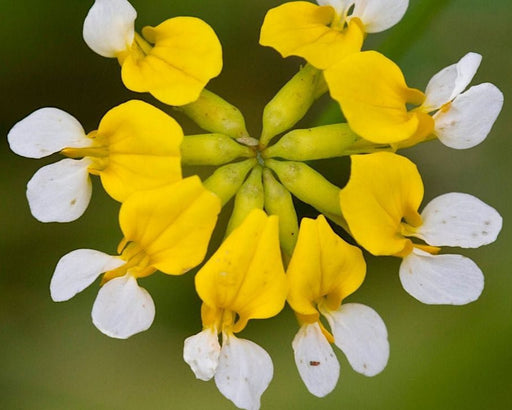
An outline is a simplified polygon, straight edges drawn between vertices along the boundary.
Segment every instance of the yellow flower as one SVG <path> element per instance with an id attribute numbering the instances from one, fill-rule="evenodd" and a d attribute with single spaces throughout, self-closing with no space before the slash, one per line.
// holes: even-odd
<path id="1" fill-rule="evenodd" d="M 360 51 L 366 33 L 371 33 L 383 31 L 397 23 L 402 17 L 408 5 L 408 0 L 350 0 L 318 0 L 319 6 L 303 1 L 289 2 L 268 11 L 262 26 L 260 38 L 260 44 L 274 48 L 284 57 L 292 55 L 303 57 L 311 64 L 319 69 L 325 69 L 352 53 Z"/>
<path id="2" fill-rule="evenodd" d="M 241 408 L 258 409 L 260 402 L 260 397 L 272 379 L 273 368 L 271 359 L 265 351 L 253 342 L 235 337 L 234 334 L 243 330 L 250 319 L 258 319 L 269 318 L 278 314 L 284 306 L 287 289 L 286 279 L 282 265 L 278 234 L 278 217 L 268 216 L 261 210 L 253 210 L 238 228 L 234 230 L 196 275 L 196 289 L 203 302 L 201 314 L 204 330 L 185 341 L 184 358 L 199 379 L 208 380 L 215 376 L 215 382 L 221 393 Z M 218 333 L 222 334 L 222 347 L 219 345 Z"/>
<path id="3" fill-rule="evenodd" d="M 89 174 L 99 175 L 106 192 L 116 200 L 123 201 L 132 193 L 140 190 L 149 189 L 181 180 L 180 147 L 183 137 L 181 128 L 176 121 L 165 113 L 146 103 L 136 100 L 131 100 L 108 111 L 102 119 L 97 130 L 86 134 L 78 121 L 73 117 L 65 112 L 55 108 L 43 108 L 36 111 L 15 125 L 8 134 L 10 147 L 17 154 L 32 158 L 39 158 L 60 152 L 69 158 L 41 168 L 28 183 L 27 195 L 32 213 L 38 220 L 45 222 L 66 222 L 74 220 L 82 215 L 89 203 L 92 189 Z"/>
<path id="4" fill-rule="evenodd" d="M 432 78 L 427 86 L 425 93 L 413 88 L 409 88 L 399 67 L 381 54 L 373 51 L 351 54 L 342 62 L 331 67 L 325 71 L 325 78 L 333 98 L 338 101 L 351 128 L 364 139 L 377 143 L 393 144 L 397 148 L 412 146 L 432 135 L 438 137 L 442 143 L 450 147 L 460 149 L 469 148 L 478 144 L 486 138 L 502 107 L 503 96 L 499 89 L 490 83 L 479 84 L 462 93 L 475 74 L 482 57 L 475 53 L 469 53 L 457 63 L 443 69 Z M 409 105 L 417 106 L 410 110 Z"/>
<path id="5" fill-rule="evenodd" d="M 316 396 L 323 397 L 335 388 L 339 375 L 339 364 L 330 344 L 334 342 L 345 354 L 354 370 L 369 376 L 379 373 L 386 365 L 389 353 L 386 328 L 378 314 L 366 306 L 354 303 L 342 304 L 343 300 L 359 288 L 365 277 L 366 266 L 361 250 L 348 244 L 335 234 L 323 216 L 319 216 L 316 220 L 302 218 L 297 244 L 287 271 L 289 286 L 288 302 L 298 317 L 301 327 L 294 339 L 293 344 L 296 364 L 300 374 L 309 391 Z M 326 330 L 320 320 L 320 313 L 327 319 L 333 334 Z"/>
<path id="6" fill-rule="evenodd" d="M 459 246 L 465 248 L 474 248 L 493 242 L 501 229 L 503 219 L 494 209 L 471 195 L 459 193 L 448 193 L 433 199 L 419 214 L 418 210 L 423 198 L 423 183 L 415 165 L 404 157 L 385 152 L 372 154 L 351 156 L 352 165 L 349 183 L 340 191 L 340 206 L 351 233 L 358 243 L 375 255 L 393 255 L 403 258 L 400 270 L 400 279 L 407 292 L 422 302 L 432 304 L 466 304 L 478 298 L 483 288 L 483 274 L 474 262 L 460 255 L 436 255 L 440 250 L 439 246 Z M 413 237 L 423 240 L 426 244 L 413 242 Z"/>
<path id="7" fill-rule="evenodd" d="M 118 247 L 119 256 L 113 256 L 90 249 L 81 249 L 73 251 L 62 257 L 56 268 L 50 284 L 51 297 L 55 301 L 66 301 L 95 281 L 97 277 L 103 273 L 102 286 L 94 303 L 92 314 L 93 322 L 98 329 L 109 336 L 117 338 L 125 338 L 149 328 L 153 320 L 155 312 L 154 304 L 148 292 L 137 284 L 137 279 L 153 274 L 157 270 L 173 275 L 181 275 L 197 265 L 203 260 L 220 208 L 220 201 L 218 197 L 204 188 L 197 177 L 192 177 L 164 187 L 135 193 L 121 205 L 120 216 L 120 224 L 124 237 Z"/>
<path id="8" fill-rule="evenodd" d="M 201 92 L 210 79 L 216 77 L 222 70 L 222 51 L 220 43 L 213 29 L 200 19 L 192 17 L 177 17 L 169 19 L 155 27 L 144 27 L 141 36 L 134 31 L 134 22 L 137 15 L 135 10 L 127 0 L 96 0 L 85 19 L 83 31 L 84 40 L 93 51 L 105 57 L 117 58 L 122 67 L 122 80 L 128 89 L 139 92 L 149 92 L 159 100 L 170 105 L 183 105 L 197 100 Z"/>

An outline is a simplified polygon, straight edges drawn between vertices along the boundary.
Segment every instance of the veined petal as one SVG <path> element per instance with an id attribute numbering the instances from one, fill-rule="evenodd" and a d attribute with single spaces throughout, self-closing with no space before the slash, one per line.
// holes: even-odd
<path id="1" fill-rule="evenodd" d="M 419 111 L 407 111 L 406 103 L 421 104 L 424 99 L 424 94 L 420 91 L 408 87 L 400 69 L 396 64 L 379 53 L 374 51 L 367 51 L 352 54 L 333 66 L 326 69 L 324 73 L 332 98 L 338 101 L 351 129 L 365 139 L 377 143 L 390 143 L 402 141 L 412 137 L 418 132 L 423 132 L 420 127 L 422 121 L 421 117 L 428 115 Z"/>
<path id="2" fill-rule="evenodd" d="M 394 154 L 384 152 L 366 155 L 357 155 L 351 156 L 352 165 L 350 178 L 346 186 L 340 191 L 340 201 L 342 212 L 349 226 L 351 232 L 358 243 L 375 255 L 392 255 L 400 252 L 410 245 L 410 240 L 401 235 L 401 226 L 402 218 L 411 226 L 421 226 L 421 218 L 417 211 L 423 197 L 423 184 L 419 173 L 415 165 L 407 158 Z"/>
<path id="3" fill-rule="evenodd" d="M 349 54 L 360 51 L 364 38 L 364 33 L 359 22 L 355 20 L 349 23 L 348 27 L 341 31 L 329 27 L 335 16 L 334 8 L 328 7 L 321 7 L 304 1 L 296 1 L 283 4 L 268 11 L 261 29 L 260 40 L 261 45 L 273 47 L 284 57 L 293 55 L 303 57 L 311 64 L 317 68 L 324 69 L 339 61 Z"/>
<path id="4" fill-rule="evenodd" d="M 197 176 L 187 178 L 176 183 L 151 190 L 135 192 L 125 201 L 121 207 L 119 216 L 121 228 L 127 241 L 133 241 L 144 250 L 150 259 L 150 264 L 163 272 L 176 275 L 183 274 L 200 263 L 205 255 L 210 237 L 217 220 L 217 216 L 220 211 L 220 201 L 218 197 L 203 187 Z"/>
<path id="5" fill-rule="evenodd" d="M 295 337 L 292 343 L 296 365 L 300 375 L 309 392 L 318 397 L 323 397 L 330 393 L 335 387 L 339 378 L 340 366 L 338 361 L 330 344 L 323 334 L 317 322 L 310 324 L 302 325 Z"/>
<path id="6" fill-rule="evenodd" d="M 450 148 L 463 149 L 470 148 L 479 144 L 487 137 L 503 106 L 503 94 L 497 87 L 489 83 L 484 83 L 473 87 L 456 97 L 446 110 L 442 108 L 434 115 L 435 124 L 435 128 L 434 132 L 442 143 Z"/>
<path id="7" fill-rule="evenodd" d="M 122 277 L 118 277 L 111 280 L 104 284 L 99 291 L 92 310 L 92 317 L 94 325 L 103 333 L 114 338 L 125 339 L 137 333 L 147 330 L 151 325 L 154 319 L 155 313 L 155 307 L 152 299 L 148 292 L 143 288 L 138 286 L 136 279 L 129 274 Z"/>
<path id="8" fill-rule="evenodd" d="M 122 259 L 95 250 L 87 249 L 77 249 L 63 256 L 59 261 L 56 267 L 50 283 L 50 291 L 52 300 L 58 302 L 68 300 L 94 282 L 98 276 L 102 273 L 119 267 L 125 263 Z"/>
<path id="9" fill-rule="evenodd" d="M 19 155 L 30 158 L 41 158 L 52 154 L 61 150 L 66 147 L 71 147 L 76 148 L 83 147 L 87 147 L 92 144 L 92 140 L 87 137 L 80 123 L 71 115 L 57 108 L 46 107 L 35 111 L 25 118 L 17 123 L 10 131 L 8 135 L 8 140 L 11 150 Z"/>
<path id="10" fill-rule="evenodd" d="M 484 282 L 484 277 L 478 266 L 470 259 L 460 255 L 432 255 L 415 248 L 402 262 L 400 268 L 400 280 L 405 290 L 412 296 L 421 302 L 427 304 L 440 304 L 463 305 L 477 300 L 483 290 Z"/>
<path id="11" fill-rule="evenodd" d="M 134 40 L 134 22 L 137 16 L 136 12 L 132 5 L 126 0 L 96 0 L 85 19 L 83 29 L 83 36 L 86 43 L 93 51 L 102 56 L 111 58 L 116 57 L 117 54 L 130 48 Z"/>
<path id="12" fill-rule="evenodd" d="M 389 343 L 387 337 L 387 330 L 385 325 L 381 318 L 374 310 L 367 306 L 355 303 L 344 304 L 336 311 L 322 310 L 328 321 L 332 331 L 335 340 L 335 344 L 344 352 L 350 364 L 354 370 L 367 376 L 373 376 L 381 372 L 385 367 L 388 361 L 389 355 Z"/>
<path id="13" fill-rule="evenodd" d="M 383 31 L 393 26 L 401 20 L 407 9 L 409 1 L 407 0 L 354 0 L 353 2 L 355 7 L 351 17 L 358 17 L 363 23 L 365 28 L 365 32 L 370 33 L 374 33 Z"/>
<path id="14" fill-rule="evenodd" d="M 42 222 L 69 222 L 77 219 L 83 214 L 89 203 L 92 192 L 92 185 L 89 177 L 88 168 L 90 161 L 86 158 L 80 160 L 64 159 L 56 163 L 45 166 L 38 170 L 27 184 L 27 197 L 32 214 L 37 219 Z"/>
<path id="15" fill-rule="evenodd" d="M 219 357 L 221 349 L 216 331 L 211 328 L 207 328 L 197 334 L 185 339 L 183 356 L 185 361 L 191 368 L 197 378 L 206 381 L 210 380 L 215 374 L 219 361 Z"/>
<path id="16" fill-rule="evenodd" d="M 260 400 L 261 396 L 268 386 L 273 376 L 273 365 L 270 357 L 266 351 L 256 344 L 248 340 L 236 338 L 234 335 L 228 335 L 223 342 L 220 358 L 215 377 L 215 382 L 219 391 L 239 408 L 251 410 L 256 410 L 260 408 Z"/>
<path id="17" fill-rule="evenodd" d="M 196 289 L 199 295 L 207 306 L 227 309 L 238 314 L 239 318 L 233 331 L 238 332 L 244 328 L 248 320 L 254 318 L 268 318 L 274 316 L 281 311 L 284 306 L 287 290 L 287 283 L 282 264 L 279 242 L 278 229 L 278 218 L 274 216 L 267 216 L 263 211 L 255 209 L 249 214 L 241 225 L 232 232 L 196 275 L 195 279 Z"/>
<path id="18" fill-rule="evenodd" d="M 325 302 L 330 309 L 337 309 L 341 303 L 342 299 L 355 291 L 361 284 L 365 278 L 366 265 L 360 249 L 350 245 L 333 232 L 323 215 L 314 220 L 307 218 L 302 219 L 297 243 L 288 267 L 287 274 L 289 286 L 288 302 L 293 310 L 303 315 L 318 315 L 315 306 L 318 300 L 325 297 Z"/>
<path id="19" fill-rule="evenodd" d="M 213 29 L 206 23 L 198 18 L 190 17 L 176 17 L 165 21 L 156 27 L 144 27 L 143 32 L 144 37 L 154 45 L 149 54 L 141 58 L 138 54 L 130 53 L 122 63 L 122 79 L 127 88 L 139 92 L 144 92 L 148 91 L 161 101 L 170 105 L 184 105 L 196 100 L 209 80 L 215 77 L 222 71 L 222 49 L 219 41 Z"/>
<path id="20" fill-rule="evenodd" d="M 468 53 L 458 62 L 445 68 L 433 76 L 425 89 L 426 99 L 421 108 L 428 113 L 439 108 L 443 105 L 451 101 L 463 91 L 469 84 L 476 73 L 482 59 L 482 55 L 475 53 Z"/>
<path id="21" fill-rule="evenodd" d="M 101 121 L 98 130 L 98 139 L 103 138 L 108 146 L 108 165 L 99 172 L 105 190 L 116 200 L 123 201 L 134 192 L 149 189 L 176 182 L 181 180 L 180 147 L 183 137 L 182 129 L 174 119 L 162 111 L 142 101 L 131 100 L 108 111 Z"/>
<path id="22" fill-rule="evenodd" d="M 502 218 L 496 210 L 472 195 L 461 193 L 448 193 L 435 198 L 427 204 L 421 214 L 424 223 L 417 230 L 415 235 L 431 245 L 436 246 L 457 246 L 465 248 L 476 248 L 491 243 L 495 241 L 502 227 Z"/>

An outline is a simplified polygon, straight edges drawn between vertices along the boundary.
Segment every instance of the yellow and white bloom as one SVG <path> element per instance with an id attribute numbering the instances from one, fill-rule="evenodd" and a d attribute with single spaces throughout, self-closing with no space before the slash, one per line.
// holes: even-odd
<path id="1" fill-rule="evenodd" d="M 252 341 L 237 338 L 234 334 L 243 330 L 250 319 L 261 319 L 273 317 L 281 311 L 285 303 L 287 288 L 286 278 L 282 264 L 279 245 L 278 218 L 274 216 L 268 216 L 261 210 L 256 209 L 230 234 L 220 247 L 201 269 L 196 276 L 196 289 L 203 302 L 201 313 L 203 325 L 203 331 L 186 339 L 184 347 L 184 359 L 190 366 L 197 378 L 204 380 L 209 380 L 214 377 L 219 391 L 239 408 L 248 409 L 258 409 L 260 405 L 260 397 L 269 385 L 273 375 L 273 367 L 271 359 L 266 351 Z M 222 347 L 219 342 L 218 335 L 222 334 Z"/>
<path id="2" fill-rule="evenodd" d="M 207 83 L 222 71 L 222 51 L 220 43 L 213 29 L 202 20 L 192 17 L 177 17 L 169 19 L 155 27 L 143 27 L 142 36 L 135 32 L 134 24 L 137 14 L 132 5 L 126 0 L 96 0 L 85 19 L 83 29 L 83 37 L 88 46 L 99 55 L 111 58 L 117 58 L 122 67 L 121 73 L 123 82 L 130 90 L 138 92 L 149 92 L 159 100 L 170 105 L 185 105 L 196 100 Z"/>
<path id="3" fill-rule="evenodd" d="M 497 87 L 490 83 L 485 83 L 474 86 L 463 92 L 475 74 L 481 61 L 481 55 L 474 53 L 468 53 L 458 62 L 443 69 L 433 77 L 428 84 L 425 93 L 413 88 L 409 88 L 399 67 L 393 62 L 374 50 L 351 55 L 341 63 L 333 66 L 324 72 L 332 97 L 339 102 L 343 112 L 351 128 L 364 139 L 377 143 L 389 143 L 401 147 L 413 145 L 424 140 L 431 135 L 436 136 L 443 144 L 452 148 L 461 149 L 473 147 L 483 141 L 490 131 L 501 110 L 503 103 L 503 95 Z M 416 105 L 416 108 L 408 109 L 408 104 Z"/>
<path id="4" fill-rule="evenodd" d="M 203 259 L 220 210 L 220 201 L 218 197 L 204 188 L 197 177 L 191 177 L 167 186 L 135 193 L 122 204 L 119 217 L 121 230 L 125 236 L 118 247 L 119 256 L 113 256 L 90 249 L 81 249 L 73 251 L 62 257 L 56 267 L 50 286 L 51 297 L 55 301 L 66 301 L 90 285 L 103 273 L 102 284 L 92 310 L 92 321 L 98 329 L 109 336 L 123 339 L 147 329 L 153 321 L 155 313 L 154 304 L 148 292 L 137 284 L 137 279 L 150 275 L 157 270 L 173 275 L 181 275 L 200 263 Z"/>
<path id="5" fill-rule="evenodd" d="M 317 0 L 318 5 L 303 1 L 289 2 L 268 11 L 261 29 L 260 44 L 274 48 L 284 57 L 293 55 L 302 57 L 315 67 L 319 69 L 326 69 L 350 54 L 360 51 L 366 33 L 374 33 L 383 31 L 395 25 L 403 16 L 408 6 L 408 0 Z"/>
<path id="6" fill-rule="evenodd" d="M 132 193 L 139 190 L 150 189 L 181 180 L 180 147 L 183 137 L 183 132 L 177 122 L 165 113 L 146 103 L 136 100 L 131 100 L 108 111 L 102 119 L 97 130 L 86 134 L 79 122 L 71 115 L 56 108 L 41 108 L 16 124 L 7 135 L 11 149 L 17 154 L 31 158 L 40 158 L 59 152 L 68 158 L 42 168 L 34 174 L 27 187 L 27 196 L 32 214 L 41 222 L 70 222 L 81 216 L 87 207 L 91 198 L 92 186 L 88 174 L 99 175 L 104 188 L 111 197 L 118 201 L 123 201 Z"/>
<path id="7" fill-rule="evenodd" d="M 374 376 L 383 370 L 387 363 L 389 355 L 389 346 L 386 327 L 378 314 L 367 306 L 356 303 L 341 304 L 343 300 L 359 288 L 365 277 L 366 265 L 360 249 L 348 244 L 335 234 L 323 216 L 319 216 L 316 220 L 306 218 L 302 219 L 298 240 L 287 271 L 289 286 L 288 302 L 296 314 L 301 326 L 293 341 L 295 361 L 301 377 L 310 392 L 319 397 L 325 396 L 335 388 L 339 377 L 340 367 L 330 343 L 333 343 L 342 350 L 354 370 L 367 376 Z M 332 334 L 327 331 L 320 320 L 321 313 L 329 324 Z"/>
<path id="8" fill-rule="evenodd" d="M 424 303 L 461 305 L 476 300 L 483 290 L 484 280 L 482 272 L 472 260 L 460 255 L 438 255 L 441 246 L 474 248 L 494 242 L 502 227 L 502 219 L 496 210 L 471 195 L 460 193 L 448 193 L 435 198 L 427 204 L 420 215 L 418 211 L 423 198 L 423 184 L 416 166 L 407 158 L 391 153 L 375 153 L 375 154 L 351 156 L 351 175 L 348 183 L 340 192 L 341 209 L 353 236 L 359 244 L 375 255 L 393 255 L 403 258 L 400 268 L 400 279 L 405 290 L 414 297 Z M 412 238 L 422 239 L 426 244 L 413 242 Z"/>

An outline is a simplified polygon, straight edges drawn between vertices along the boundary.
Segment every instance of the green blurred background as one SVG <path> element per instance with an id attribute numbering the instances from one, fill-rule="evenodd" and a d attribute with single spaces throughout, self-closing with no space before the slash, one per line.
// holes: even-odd
<path id="1" fill-rule="evenodd" d="M 117 205 L 105 195 L 96 180 L 92 202 L 82 219 L 70 224 L 41 224 L 31 217 L 25 197 L 25 184 L 38 168 L 57 159 L 29 160 L 10 153 L 5 136 L 13 124 L 40 106 L 57 106 L 78 117 L 87 131 L 95 129 L 101 116 L 110 108 L 132 97 L 154 102 L 150 96 L 130 93 L 122 87 L 117 62 L 96 56 L 81 39 L 82 21 L 93 1 L 78 0 L 0 0 L 0 45 L 2 53 L 0 68 L 1 111 L 0 118 L 0 153 L 2 164 L 0 214 L 0 409 L 230 409 L 235 407 L 217 391 L 214 382 L 198 382 L 181 358 L 184 339 L 200 330 L 199 301 L 193 290 L 193 272 L 179 278 L 157 274 L 140 282 L 154 297 L 158 313 L 151 330 L 124 341 L 109 339 L 94 328 L 89 315 L 98 286 L 91 287 L 66 303 L 52 303 L 47 286 L 59 257 L 76 248 L 91 248 L 113 253 L 121 235 L 117 223 Z M 425 306 L 404 293 L 397 278 L 399 259 L 368 257 L 368 279 L 350 299 L 375 307 L 387 324 L 391 348 L 390 362 L 383 373 L 370 379 L 353 372 L 339 351 L 342 374 L 336 390 L 322 400 L 307 393 L 294 366 L 291 343 L 298 326 L 289 310 L 270 320 L 251 322 L 241 335 L 258 343 L 273 356 L 275 376 L 261 403 L 264 409 L 512 409 L 512 253 L 510 169 L 512 118 L 508 101 L 489 138 L 477 148 L 463 151 L 450 150 L 436 141 L 403 152 L 417 163 L 426 184 L 425 202 L 442 193 L 456 191 L 472 193 L 498 209 L 506 220 L 498 242 L 487 247 L 461 252 L 475 260 L 485 273 L 486 287 L 479 301 L 463 307 Z M 411 9 L 438 7 L 440 11 L 419 20 L 430 24 L 407 23 L 412 10 L 395 29 L 369 37 L 366 48 L 384 46 L 404 70 L 409 85 L 423 89 L 433 73 L 473 50 L 485 56 L 474 83 L 493 81 L 505 94 L 506 101 L 512 93 L 511 69 L 512 7 L 510 0 L 461 0 L 447 1 L 411 0 Z M 244 111 L 250 132 L 258 134 L 262 107 L 297 69 L 300 59 L 282 60 L 275 51 L 257 46 L 259 26 L 267 9 L 282 3 L 276 0 L 132 0 L 139 14 L 137 29 L 179 14 L 201 17 L 214 27 L 224 47 L 224 71 L 208 86 Z M 335 181 L 345 179 L 335 161 L 319 163 Z M 316 111 L 325 109 L 325 100 Z"/>

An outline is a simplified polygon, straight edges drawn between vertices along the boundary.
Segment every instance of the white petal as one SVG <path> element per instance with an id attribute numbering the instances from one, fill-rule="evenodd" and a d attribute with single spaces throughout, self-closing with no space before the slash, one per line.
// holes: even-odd
<path id="1" fill-rule="evenodd" d="M 407 0 L 354 0 L 355 6 L 352 16 L 360 18 L 364 26 L 367 33 L 381 32 L 393 26 L 401 20 L 407 9 L 409 1 Z"/>
<path id="2" fill-rule="evenodd" d="M 210 380 L 215 374 L 218 365 L 220 352 L 221 348 L 219 342 L 217 333 L 212 328 L 207 328 L 199 333 L 186 339 L 184 345 L 183 357 L 185 361 L 191 368 L 197 378 L 206 381 Z"/>
<path id="3" fill-rule="evenodd" d="M 50 291 L 52 300 L 58 302 L 68 300 L 94 282 L 100 274 L 116 268 L 127 263 L 118 257 L 112 256 L 95 250 L 87 249 L 77 249 L 63 256 L 59 261 L 57 265 L 50 284 Z"/>
<path id="4" fill-rule="evenodd" d="M 296 335 L 292 343 L 296 365 L 300 375 L 309 392 L 318 397 L 323 397 L 330 393 L 335 387 L 339 378 L 340 366 L 338 361 L 330 344 L 323 334 L 318 323 L 303 325 Z"/>
<path id="5" fill-rule="evenodd" d="M 342 304 L 337 311 L 328 311 L 322 310 L 328 321 L 334 337 L 336 346 L 340 348 L 346 356 L 350 364 L 354 370 L 367 376 L 373 376 L 381 372 L 385 367 L 388 361 L 389 355 L 389 346 L 386 326 L 380 317 L 374 310 L 367 306 L 355 303 Z"/>
<path id="6" fill-rule="evenodd" d="M 478 299 L 483 289 L 484 279 L 482 272 L 473 261 L 460 255 L 431 255 L 415 248 L 412 253 L 404 258 L 400 267 L 400 280 L 405 290 L 413 297 L 426 304 L 442 304 L 463 305 Z"/>
<path id="7" fill-rule="evenodd" d="M 343 15 L 345 11 L 349 6 L 350 5 L 354 3 L 354 0 L 316 0 L 319 5 L 322 6 L 329 6 L 333 7 L 338 15 Z"/>
<path id="8" fill-rule="evenodd" d="M 136 11 L 128 1 L 124 0 L 96 0 L 85 19 L 83 29 L 83 36 L 86 43 L 93 51 L 102 56 L 107 57 L 116 57 L 116 54 L 130 48 L 134 40 L 134 22 L 137 16 Z"/>
<path id="9" fill-rule="evenodd" d="M 221 393 L 238 407 L 243 409 L 256 410 L 260 408 L 260 400 L 261 396 L 268 386 L 273 376 L 273 365 L 270 357 L 266 351 L 256 344 L 248 340 L 236 338 L 233 334 L 224 338 L 220 356 L 219 362 L 215 376 L 215 381 L 218 388 Z"/>
<path id="10" fill-rule="evenodd" d="M 102 286 L 93 305 L 92 314 L 93 323 L 100 331 L 109 336 L 114 338 L 125 339 L 137 333 L 147 330 L 152 324 L 155 314 L 155 307 L 152 299 L 148 292 L 143 288 L 138 286 L 136 279 L 132 276 L 128 274 L 124 276 L 112 279 Z"/>
<path id="11" fill-rule="evenodd" d="M 37 219 L 42 222 L 69 222 L 77 219 L 83 214 L 89 203 L 92 192 L 92 186 L 87 169 L 90 162 L 88 159 L 77 160 L 69 159 L 64 159 L 56 163 L 48 165 L 38 170 L 27 184 L 27 197 L 32 214 Z"/>
<path id="12" fill-rule="evenodd" d="M 422 106 L 425 111 L 430 112 L 439 108 L 443 105 L 451 101 L 463 91 L 470 83 L 477 71 L 482 59 L 482 55 L 475 53 L 468 53 L 458 62 L 445 68 L 433 76 L 425 89 L 426 99 Z"/>
<path id="13" fill-rule="evenodd" d="M 59 109 L 47 107 L 36 111 L 17 123 L 10 131 L 8 135 L 8 140 L 11 150 L 17 154 L 25 157 L 34 158 L 41 158 L 50 155 L 67 147 L 77 148 L 90 146 L 92 143 L 92 139 L 86 137 L 85 133 L 80 123 L 71 115 Z"/>
<path id="14" fill-rule="evenodd" d="M 435 128 L 434 132 L 442 143 L 449 147 L 457 149 L 463 149 L 470 148 L 479 144 L 487 137 L 503 106 L 503 95 L 497 87 L 489 83 L 485 83 L 472 87 L 467 91 L 459 95 L 451 104 L 447 110 L 440 109 L 434 116 L 435 124 Z"/>
<path id="15" fill-rule="evenodd" d="M 456 246 L 466 248 L 476 248 L 494 242 L 502 227 L 502 218 L 496 210 L 472 195 L 461 193 L 448 193 L 437 197 L 430 201 L 421 213 L 423 225 L 418 228 L 416 236 L 433 246 Z"/>

